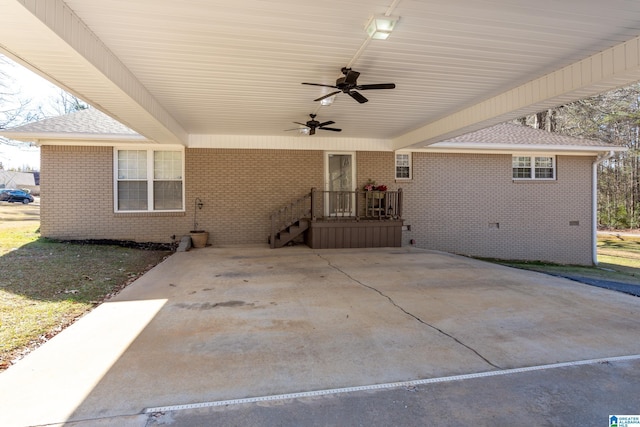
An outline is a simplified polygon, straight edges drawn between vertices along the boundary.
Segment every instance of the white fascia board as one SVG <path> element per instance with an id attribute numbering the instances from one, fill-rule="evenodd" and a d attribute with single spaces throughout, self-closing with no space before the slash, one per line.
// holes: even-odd
<path id="1" fill-rule="evenodd" d="M 617 152 L 621 152 L 628 151 L 628 148 L 619 146 L 579 146 L 569 145 L 511 144 L 465 143 L 439 142 L 420 149 L 409 150 L 414 152 L 445 153 L 474 153 L 497 154 L 510 154 L 516 152 L 540 152 L 561 154 L 584 155 L 595 155 L 599 153 L 612 151 Z M 408 151 L 406 150 L 397 150 L 400 151 Z"/>
<path id="2" fill-rule="evenodd" d="M 122 141 L 127 141 L 139 143 L 153 142 L 141 135 L 104 134 L 98 135 L 94 134 L 74 133 L 48 133 L 44 135 L 41 133 L 20 133 L 2 132 L 2 136 L 12 140 L 27 142 L 32 142 L 38 145 L 69 145 L 69 142 L 76 142 L 81 141 L 83 145 L 87 146 L 96 145 L 104 145 L 105 142 Z"/>
<path id="3" fill-rule="evenodd" d="M 148 144 L 144 144 L 122 143 L 123 142 L 110 145 L 119 150 L 149 150 L 147 149 L 161 150 L 184 151 L 186 148 L 181 144 L 163 144 L 152 142 Z"/>
<path id="4" fill-rule="evenodd" d="M 307 150 L 314 150 L 329 151 L 333 150 L 346 151 L 381 151 L 392 152 L 391 140 L 381 139 L 357 138 L 325 137 L 317 136 L 271 136 L 249 135 L 217 135 L 191 134 L 189 138 L 188 148 L 247 149 Z"/>

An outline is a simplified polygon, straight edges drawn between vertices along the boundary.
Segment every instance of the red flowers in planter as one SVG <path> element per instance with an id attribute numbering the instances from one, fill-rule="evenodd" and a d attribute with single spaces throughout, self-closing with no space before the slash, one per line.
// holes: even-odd
<path id="1" fill-rule="evenodd" d="M 369 179 L 367 183 L 363 186 L 363 190 L 366 191 L 387 191 L 387 186 L 385 185 L 376 185 L 376 182 L 370 179 Z"/>

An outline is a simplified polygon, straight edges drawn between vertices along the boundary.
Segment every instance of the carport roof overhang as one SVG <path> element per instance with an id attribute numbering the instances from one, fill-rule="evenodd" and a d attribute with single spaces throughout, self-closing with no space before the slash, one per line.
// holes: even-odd
<path id="1" fill-rule="evenodd" d="M 135 129 L 139 133 L 159 142 L 186 143 L 187 133 L 140 83 L 136 78 L 61 0 L 33 1 L 1 0 L 2 15 L 0 19 L 0 44 L 9 56 L 46 78 L 56 85 L 85 100 L 122 123 Z"/>
<path id="2" fill-rule="evenodd" d="M 565 104 L 636 82 L 640 79 L 640 38 L 636 38 L 559 70 L 536 79 L 454 113 L 394 139 L 394 148 L 398 149 L 417 144 L 427 145 L 509 120 L 511 120 Z"/>
<path id="3" fill-rule="evenodd" d="M 251 81 L 253 75 L 260 83 L 284 80 L 296 94 L 304 80 L 333 84 L 336 69 L 347 64 L 368 72 L 366 84 L 389 80 L 399 83 L 388 106 L 382 97 L 360 106 L 345 96 L 326 118 L 346 123 L 343 139 L 324 136 L 313 139 L 319 149 L 336 144 L 350 150 L 354 141 L 392 150 L 417 148 L 638 81 L 640 75 L 640 7 L 631 2 L 570 1 L 553 7 L 572 7 L 582 12 L 573 14 L 549 8 L 545 12 L 557 20 L 554 35 L 565 48 L 565 64 L 562 56 L 544 56 L 542 46 L 552 52 L 553 40 L 545 38 L 541 21 L 515 23 L 513 27 L 529 27 L 529 38 L 518 45 L 496 46 L 500 30 L 506 41 L 518 29 L 505 30 L 509 18 L 528 19 L 524 1 L 496 3 L 482 24 L 463 10 L 476 6 L 473 0 L 462 1 L 455 25 L 477 29 L 456 44 L 439 43 L 440 57 L 421 57 L 430 46 L 428 39 L 421 39 L 423 21 L 434 16 L 445 21 L 453 16 L 440 11 L 448 2 L 412 2 L 394 1 L 386 8 L 363 0 L 350 3 L 331 1 L 313 7 L 314 2 L 285 1 L 268 4 L 254 0 L 242 0 L 231 6 L 228 2 L 188 3 L 149 0 L 112 2 L 113 15 L 100 16 L 102 0 L 0 0 L 0 48 L 8 55 L 154 142 L 188 146 L 225 145 L 219 141 L 225 134 L 241 145 L 258 146 L 268 138 L 267 148 L 276 148 L 279 138 L 290 139 L 281 131 L 319 106 L 309 101 L 318 93 L 305 88 L 304 104 L 288 97 L 288 88 L 277 88 L 277 92 L 257 92 Z M 470 52 L 461 49 L 473 40 L 480 40 L 474 48 L 497 68 L 488 74 L 466 67 L 455 84 L 443 85 L 438 92 L 451 94 L 441 99 L 441 111 L 428 102 L 435 89 L 419 83 L 449 72 L 455 61 L 464 61 Z M 358 38 L 363 30 L 332 26 L 354 17 L 387 12 L 402 15 L 400 25 L 386 46 Z M 173 23 L 184 31 L 199 24 L 179 21 L 199 14 L 212 19 L 210 26 L 187 33 L 172 33 L 172 40 L 186 37 L 188 50 L 177 52 L 166 42 L 153 40 L 170 31 L 157 27 L 157 22 Z M 293 18 L 283 13 L 295 7 L 314 8 L 315 14 L 303 17 L 316 27 L 325 24 L 329 30 L 313 33 L 314 59 L 307 61 L 304 42 L 310 32 L 303 22 L 299 29 L 291 29 Z M 603 8 L 620 9 L 631 22 L 623 24 L 609 16 L 602 18 L 597 33 L 602 38 L 582 47 L 573 41 Z M 244 22 L 234 22 L 247 37 L 246 45 L 239 46 L 234 27 L 224 28 L 219 33 L 206 33 L 219 24 L 213 17 L 230 17 L 234 7 L 247 11 Z M 499 72 L 505 52 L 519 46 L 525 49 L 539 47 L 540 64 L 523 59 L 529 53 L 512 51 L 513 63 L 526 62 L 516 74 Z M 215 106 L 210 99 L 222 96 L 229 87 L 242 102 Z M 274 28 L 265 29 L 262 10 L 251 12 L 253 8 L 272 7 Z M 239 49 L 258 43 L 267 33 L 273 40 L 265 51 Z M 139 58 L 132 57 L 118 33 L 137 36 L 128 41 L 139 50 Z M 143 50 L 165 53 L 166 71 L 149 57 Z M 284 46 L 279 34 L 288 39 L 298 36 L 301 46 Z M 428 65 L 438 61 L 444 70 L 437 75 Z M 214 39 L 225 31 L 231 33 L 225 41 Z M 277 109 L 284 110 L 274 125 Z M 234 120 L 225 120 L 224 112 L 233 115 Z M 185 14 L 174 18 L 177 8 Z M 212 55 L 198 62 L 199 55 Z M 359 122 L 349 122 L 352 113 Z M 408 73 L 418 74 L 413 81 Z M 286 112 L 285 103 L 293 106 Z M 335 46 L 346 46 L 342 52 Z M 195 89 L 187 84 L 192 79 Z M 327 69 L 335 71 L 327 77 Z"/>

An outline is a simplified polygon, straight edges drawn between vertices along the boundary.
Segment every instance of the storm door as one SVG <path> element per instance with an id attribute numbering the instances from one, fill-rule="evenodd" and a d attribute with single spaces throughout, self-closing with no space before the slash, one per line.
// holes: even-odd
<path id="1" fill-rule="evenodd" d="M 325 157 L 326 190 L 325 197 L 325 215 L 330 216 L 355 216 L 355 153 L 334 153 L 326 152 Z"/>

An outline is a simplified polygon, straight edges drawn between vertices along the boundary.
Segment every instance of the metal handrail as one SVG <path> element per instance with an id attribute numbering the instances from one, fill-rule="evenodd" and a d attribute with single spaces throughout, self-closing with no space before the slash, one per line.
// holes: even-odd
<path id="1" fill-rule="evenodd" d="M 309 218 L 311 214 L 311 192 L 297 199 L 270 215 L 271 225 L 271 229 L 270 244 L 271 248 L 275 248 L 275 243 L 276 237 L 279 232 L 296 223 L 304 218 Z"/>
<path id="2" fill-rule="evenodd" d="M 306 218 L 316 221 L 320 218 L 327 219 L 385 220 L 402 218 L 402 188 L 395 191 L 365 191 L 361 190 L 349 191 L 335 191 L 319 190 L 312 188 L 310 192 L 292 202 L 270 215 L 271 225 L 270 246 L 275 249 L 276 237 L 280 232 Z"/>
<path id="3" fill-rule="evenodd" d="M 335 218 L 333 219 L 348 218 L 357 220 L 364 219 L 376 219 L 380 220 L 389 219 L 400 219 L 402 216 L 402 189 L 382 191 L 365 191 L 361 190 L 349 191 L 332 191 L 311 189 L 311 217 L 314 222 L 319 218 L 328 219 Z"/>

